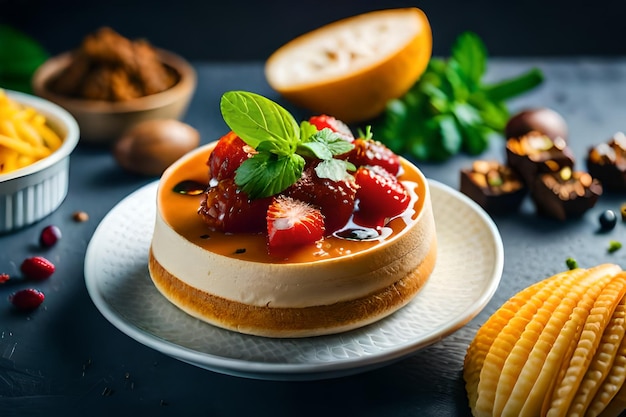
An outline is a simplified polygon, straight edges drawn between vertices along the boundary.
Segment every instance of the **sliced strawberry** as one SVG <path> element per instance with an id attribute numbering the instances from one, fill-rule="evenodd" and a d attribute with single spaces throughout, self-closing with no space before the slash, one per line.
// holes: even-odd
<path id="1" fill-rule="evenodd" d="M 329 128 L 340 136 L 344 139 L 350 142 L 354 141 L 354 136 L 350 129 L 348 125 L 341 121 L 331 116 L 325 115 L 318 115 L 316 116 L 310 116 L 309 122 L 317 127 L 320 131 L 325 128 Z"/>
<path id="2" fill-rule="evenodd" d="M 254 153 L 254 149 L 247 145 L 241 138 L 231 131 L 219 139 L 215 147 L 211 153 L 208 162 L 210 173 L 210 178 L 218 180 L 229 178 L 234 178 L 236 169 L 247 159 Z"/>
<path id="3" fill-rule="evenodd" d="M 380 166 L 363 166 L 358 168 L 355 177 L 358 188 L 356 195 L 358 202 L 358 210 L 355 214 L 354 221 L 363 226 L 383 226 L 389 219 L 399 215 L 407 209 L 410 199 L 407 191 L 397 178 Z"/>
<path id="4" fill-rule="evenodd" d="M 345 226 L 354 210 L 357 188 L 351 176 L 348 180 L 336 181 L 326 178 L 319 178 L 315 172 L 315 162 L 306 166 L 301 177 L 298 181 L 283 192 L 283 194 L 308 203 L 320 208 L 321 212 L 324 216 L 326 234 L 328 235 Z"/>
<path id="5" fill-rule="evenodd" d="M 250 200 L 245 192 L 241 191 L 235 183 L 233 178 L 228 178 L 220 181 L 215 185 L 208 188 L 205 193 L 198 212 L 204 221 L 211 229 L 228 233 L 245 233 L 247 232 L 256 233 L 264 231 L 266 227 L 265 219 L 267 208 L 271 201 L 271 198 Z"/>
<path id="6" fill-rule="evenodd" d="M 381 166 L 394 175 L 398 175 L 400 168 L 400 158 L 394 152 L 381 142 L 370 139 L 357 138 L 353 143 L 354 147 L 344 158 L 358 167 L 368 165 L 372 166 L 377 165 Z"/>
<path id="7" fill-rule="evenodd" d="M 273 199 L 272 203 L 267 210 L 267 222 L 268 244 L 270 252 L 296 246 L 311 244 L 323 238 L 324 234 L 324 217 L 320 210 L 305 202 L 281 195 Z"/>

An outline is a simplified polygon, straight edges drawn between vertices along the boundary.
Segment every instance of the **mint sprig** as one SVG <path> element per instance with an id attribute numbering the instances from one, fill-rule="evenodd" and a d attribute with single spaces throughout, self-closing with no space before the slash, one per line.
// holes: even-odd
<path id="1" fill-rule="evenodd" d="M 492 136 L 502 134 L 510 115 L 506 104 L 507 100 L 531 90 L 543 82 L 543 75 L 539 69 L 534 68 L 516 77 L 489 84 L 483 81 L 487 71 L 488 57 L 486 46 L 474 32 L 463 32 L 452 45 L 450 57 L 446 59 L 432 57 L 425 72 L 405 95 L 388 103 L 386 109 L 376 121 L 375 127 L 377 138 L 398 154 L 404 154 L 418 160 L 443 161 L 460 152 L 465 152 L 471 155 L 478 155 L 487 149 Z"/>
<path id="2" fill-rule="evenodd" d="M 243 162 L 236 172 L 235 183 L 252 199 L 268 197 L 280 193 L 296 182 L 301 176 L 306 162 L 304 157 L 321 159 L 315 170 L 319 178 L 328 178 L 336 181 L 344 178 L 348 175 L 347 171 L 356 169 L 347 161 L 333 158 L 351 150 L 353 146 L 331 130 L 325 128 L 320 131 L 313 125 L 305 121 L 299 124 L 289 112 L 278 104 L 258 94 L 242 91 L 230 91 L 223 95 L 219 105 L 225 122 L 246 144 L 254 148 L 257 153 Z"/>

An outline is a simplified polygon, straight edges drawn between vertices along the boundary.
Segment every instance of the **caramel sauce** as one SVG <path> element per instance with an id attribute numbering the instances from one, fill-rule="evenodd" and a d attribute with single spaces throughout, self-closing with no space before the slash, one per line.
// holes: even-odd
<path id="1" fill-rule="evenodd" d="M 207 163 L 213 144 L 198 149 L 173 165 L 161 178 L 157 199 L 158 207 L 165 222 L 190 242 L 209 251 L 240 260 L 268 263 L 302 263 L 331 258 L 348 257 L 353 253 L 366 250 L 394 238 L 412 221 L 416 219 L 422 208 L 424 200 L 425 188 L 422 178 L 417 172 L 415 167 L 403 160 L 403 174 L 398 178 L 402 181 L 411 181 L 415 186 L 413 198 L 414 204 L 409 206 L 406 215 L 402 215 L 390 221 L 385 228 L 387 232 L 381 239 L 365 240 L 350 238 L 361 233 L 353 231 L 354 225 L 346 227 L 345 238 L 335 236 L 328 237 L 314 245 L 307 245 L 291 250 L 283 257 L 268 254 L 265 234 L 228 234 L 208 229 L 197 212 L 204 194 L 188 193 L 179 191 L 192 184 L 208 184 L 209 180 L 209 169 Z"/>

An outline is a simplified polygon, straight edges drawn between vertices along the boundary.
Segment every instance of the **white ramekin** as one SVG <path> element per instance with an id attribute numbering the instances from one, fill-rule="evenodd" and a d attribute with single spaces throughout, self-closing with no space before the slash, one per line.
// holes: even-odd
<path id="1" fill-rule="evenodd" d="M 4 90 L 11 99 L 24 105 L 33 108 L 46 117 L 47 124 L 64 140 L 62 146 L 49 156 L 21 169 L 4 174 L 0 174 L 0 234 L 7 233 L 37 222 L 55 211 L 61 204 L 67 195 L 69 183 L 69 158 L 71 153 L 78 144 L 79 136 L 79 128 L 75 119 L 64 109 L 53 103 L 38 97 L 14 91 Z"/>

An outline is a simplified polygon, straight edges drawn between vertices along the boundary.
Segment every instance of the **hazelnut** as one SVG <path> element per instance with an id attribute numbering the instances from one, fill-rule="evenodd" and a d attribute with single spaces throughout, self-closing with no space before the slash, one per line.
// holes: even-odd
<path id="1" fill-rule="evenodd" d="M 113 150 L 114 157 L 120 166 L 128 171 L 148 176 L 160 176 L 166 168 L 186 153 L 197 147 L 200 141 L 200 136 L 198 131 L 189 125 L 174 119 L 155 119 L 140 122 L 126 130 L 114 145 Z"/>
<path id="2" fill-rule="evenodd" d="M 560 114 L 553 110 L 548 108 L 543 107 L 524 110 L 512 116 L 506 125 L 505 130 L 505 134 L 507 138 L 517 138 L 527 134 L 532 131 L 536 131 L 545 135 L 554 140 L 557 138 L 567 140 L 568 132 L 568 128 L 564 119 Z"/>

